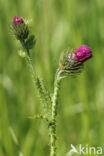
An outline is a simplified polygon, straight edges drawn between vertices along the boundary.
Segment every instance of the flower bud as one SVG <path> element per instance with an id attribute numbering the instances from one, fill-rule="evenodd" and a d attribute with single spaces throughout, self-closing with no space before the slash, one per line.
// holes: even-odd
<path id="1" fill-rule="evenodd" d="M 27 24 L 25 24 L 24 20 L 22 18 L 18 17 L 14 17 L 11 25 L 10 26 L 12 30 L 13 33 L 17 39 L 22 41 L 26 39 L 28 37 L 29 31 Z"/>
<path id="2" fill-rule="evenodd" d="M 82 71 L 83 63 L 87 60 L 92 57 L 92 53 L 90 48 L 85 45 L 82 45 L 82 46 L 75 51 L 76 52 L 71 52 L 67 51 L 60 60 L 59 67 L 60 65 L 60 70 L 64 72 L 65 73 L 71 74 L 78 73 Z"/>

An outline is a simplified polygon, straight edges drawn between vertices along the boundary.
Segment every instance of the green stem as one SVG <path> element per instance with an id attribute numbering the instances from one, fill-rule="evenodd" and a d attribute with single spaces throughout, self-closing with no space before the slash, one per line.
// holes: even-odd
<path id="1" fill-rule="evenodd" d="M 62 77 L 60 77 L 60 72 L 58 72 L 56 78 L 54 88 L 54 92 L 52 100 L 52 121 L 50 123 L 50 137 L 51 141 L 50 139 L 51 145 L 51 151 L 50 156 L 56 156 L 56 124 L 57 110 L 57 104 L 58 96 L 60 88 L 60 84 Z"/>
<path id="2" fill-rule="evenodd" d="M 28 65 L 33 78 L 34 84 L 36 85 L 37 89 L 38 89 L 42 104 L 46 105 L 46 104 L 50 102 L 50 95 L 48 91 L 46 89 L 44 85 L 37 75 L 37 74 L 34 67 L 33 66 L 32 61 L 30 55 L 29 49 L 26 48 L 25 43 L 24 41 L 21 41 L 21 43 L 26 52 L 26 60 Z"/>

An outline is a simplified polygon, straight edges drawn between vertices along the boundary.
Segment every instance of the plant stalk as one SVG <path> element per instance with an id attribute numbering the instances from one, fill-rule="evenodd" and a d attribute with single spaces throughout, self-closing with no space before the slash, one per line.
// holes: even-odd
<path id="1" fill-rule="evenodd" d="M 57 104 L 58 96 L 60 88 L 60 83 L 62 78 L 60 76 L 60 72 L 58 72 L 56 76 L 54 87 L 54 92 L 52 100 L 52 121 L 50 123 L 50 136 L 51 150 L 50 156 L 56 156 L 56 138 L 57 140 L 56 135 L 56 124 L 57 110 Z"/>
<path id="2" fill-rule="evenodd" d="M 33 66 L 32 61 L 30 55 L 29 49 L 26 48 L 25 43 L 23 40 L 21 41 L 20 41 L 22 45 L 26 52 L 26 60 L 28 65 L 33 78 L 33 81 L 35 85 L 36 86 L 38 91 L 39 91 L 40 99 L 43 105 L 44 104 L 45 106 L 49 101 L 50 103 L 50 95 L 48 91 L 46 89 L 43 83 L 39 78 L 34 67 Z"/>

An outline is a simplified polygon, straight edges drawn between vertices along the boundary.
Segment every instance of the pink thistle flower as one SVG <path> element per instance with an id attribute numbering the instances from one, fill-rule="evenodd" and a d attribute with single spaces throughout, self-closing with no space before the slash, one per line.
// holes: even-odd
<path id="1" fill-rule="evenodd" d="M 11 24 L 10 25 L 11 31 L 12 29 L 13 34 L 17 39 L 22 41 L 23 40 L 27 39 L 29 34 L 29 30 L 28 26 L 22 18 L 18 17 L 15 16 L 13 19 Z"/>
<path id="2" fill-rule="evenodd" d="M 15 16 L 13 19 L 13 23 L 23 23 L 24 22 L 22 18 L 18 17 Z"/>
<path id="3" fill-rule="evenodd" d="M 67 74 L 72 74 L 79 73 L 81 72 L 83 68 L 83 64 L 84 62 L 92 57 L 92 52 L 90 48 L 85 45 L 83 45 L 75 51 L 74 52 L 70 52 L 69 50 L 64 53 L 64 54 L 61 58 L 59 63 L 60 69 L 61 71 Z"/>
<path id="4" fill-rule="evenodd" d="M 72 55 L 72 58 L 78 62 L 82 63 L 91 58 L 92 56 L 92 52 L 90 48 L 85 45 L 83 45 L 75 51 Z"/>

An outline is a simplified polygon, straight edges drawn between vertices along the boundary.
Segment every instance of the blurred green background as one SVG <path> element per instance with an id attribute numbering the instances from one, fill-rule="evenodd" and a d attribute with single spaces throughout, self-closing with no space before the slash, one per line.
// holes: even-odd
<path id="1" fill-rule="evenodd" d="M 43 112 L 38 98 L 36 88 L 34 88 L 31 77 L 24 59 L 17 55 L 22 46 L 20 44 L 16 39 L 11 36 L 8 24 L 14 16 L 19 16 L 32 20 L 30 28 L 32 32 L 36 35 L 37 43 L 33 50 L 31 51 L 34 65 L 36 66 L 38 74 L 45 79 L 46 87 L 53 93 L 53 85 L 55 72 L 58 65 L 59 58 L 62 51 L 68 47 L 76 49 L 84 43 L 92 48 L 94 58 L 85 63 L 84 72 L 76 78 L 69 77 L 62 81 L 58 109 L 59 111 L 57 119 L 57 139 L 58 137 L 57 146 L 57 156 L 65 156 L 70 149 L 70 144 L 77 146 L 80 144 L 84 145 L 88 144 L 96 147 L 104 145 L 104 99 L 103 101 L 104 93 L 104 17 L 104 0 L 29 0 L 1 0 L 0 3 L 0 156 L 18 156 L 18 148 L 12 139 L 9 129 L 12 128 L 18 140 L 24 156 L 49 156 L 50 149 L 49 144 L 49 138 L 47 125 L 43 121 L 37 120 L 29 120 L 26 116 L 37 114 Z"/>

